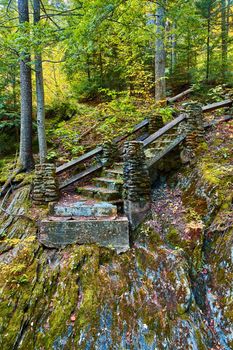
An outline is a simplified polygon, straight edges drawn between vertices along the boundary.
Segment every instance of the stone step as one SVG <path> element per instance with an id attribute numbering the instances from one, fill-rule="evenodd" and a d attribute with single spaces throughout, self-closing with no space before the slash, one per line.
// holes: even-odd
<path id="1" fill-rule="evenodd" d="M 67 204 L 59 204 L 59 203 L 55 205 L 52 211 L 52 214 L 56 216 L 73 217 L 112 217 L 117 216 L 117 206 L 107 202 L 98 202 L 90 204 L 89 204 L 84 201 L 78 201 L 73 203 Z"/>
<path id="2" fill-rule="evenodd" d="M 122 162 L 116 162 L 118 163 L 114 163 L 113 168 L 115 170 L 123 170 L 123 167 L 124 163 Z"/>
<path id="3" fill-rule="evenodd" d="M 123 169 L 113 170 L 115 169 L 108 169 L 104 171 L 104 176 L 108 177 L 109 178 L 122 179 L 123 175 Z"/>
<path id="4" fill-rule="evenodd" d="M 113 201 L 121 198 L 121 194 L 117 191 L 108 189 L 103 187 L 89 186 L 83 186 L 85 187 L 81 187 L 77 188 L 77 192 L 85 197 L 97 199 L 103 201 Z"/>
<path id="5" fill-rule="evenodd" d="M 105 177 L 100 177 L 98 178 L 94 178 L 93 181 L 94 182 L 96 187 L 103 187 L 108 188 L 108 189 L 117 191 L 122 192 L 123 182 L 123 180 L 119 179 L 113 179 Z"/>
<path id="6" fill-rule="evenodd" d="M 63 248 L 71 244 L 95 244 L 113 249 L 120 253 L 127 251 L 129 248 L 129 223 L 127 218 L 123 216 L 115 219 L 111 219 L 102 218 L 97 220 L 96 218 L 82 218 L 70 219 L 62 217 L 50 217 L 46 220 L 42 220 L 39 225 L 39 234 L 38 236 L 40 243 L 49 248 Z"/>

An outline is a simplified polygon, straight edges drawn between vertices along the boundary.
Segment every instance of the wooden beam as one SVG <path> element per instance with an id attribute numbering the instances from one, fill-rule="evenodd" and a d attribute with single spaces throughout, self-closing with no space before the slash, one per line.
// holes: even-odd
<path id="1" fill-rule="evenodd" d="M 56 174 L 59 174 L 79 164 L 79 163 L 83 163 L 85 161 L 90 159 L 95 156 L 99 154 L 103 151 L 102 147 L 98 147 L 94 149 L 87 153 L 86 153 L 78 158 L 74 159 L 69 162 L 62 165 L 56 169 Z"/>
<path id="2" fill-rule="evenodd" d="M 189 94 L 192 92 L 193 92 L 193 88 L 194 87 L 190 88 L 179 94 L 173 97 L 168 98 L 167 100 L 168 104 L 172 103 Z"/>
<path id="3" fill-rule="evenodd" d="M 225 122 L 229 121 L 233 119 L 233 115 L 229 115 L 225 116 L 219 119 L 211 121 L 210 123 L 206 123 L 204 124 L 204 128 L 208 128 L 219 124 Z"/>
<path id="4" fill-rule="evenodd" d="M 146 147 L 153 142 L 163 135 L 168 131 L 174 127 L 175 126 L 179 124 L 183 121 L 185 120 L 187 115 L 184 113 L 178 117 L 165 125 L 164 127 L 160 129 L 156 132 L 148 137 L 148 138 L 143 141 L 143 146 Z"/>
<path id="5" fill-rule="evenodd" d="M 211 112 L 211 111 L 222 108 L 227 107 L 231 107 L 233 103 L 233 101 L 229 99 L 227 100 L 223 100 L 225 101 L 218 102 L 211 104 L 208 105 L 203 107 L 202 108 L 203 113 Z"/>
<path id="6" fill-rule="evenodd" d="M 92 166 L 80 173 L 75 175 L 74 176 L 69 178 L 61 184 L 59 185 L 59 189 L 61 190 L 78 181 L 79 181 L 101 169 L 102 169 L 103 165 L 102 164 L 99 164 Z"/>

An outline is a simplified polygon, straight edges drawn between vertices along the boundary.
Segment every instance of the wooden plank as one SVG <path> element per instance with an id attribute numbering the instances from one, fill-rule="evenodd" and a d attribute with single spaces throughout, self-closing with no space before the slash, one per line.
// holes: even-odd
<path id="1" fill-rule="evenodd" d="M 59 184 L 59 189 L 61 190 L 74 183 L 78 181 L 83 179 L 88 176 L 91 175 L 102 168 L 103 166 L 102 164 L 99 164 L 92 166 L 80 173 L 75 175 L 72 177 L 63 182 L 60 186 Z"/>
<path id="2" fill-rule="evenodd" d="M 155 166 L 153 165 L 160 160 L 166 155 L 170 152 L 182 142 L 185 140 L 186 136 L 187 135 L 183 134 L 181 135 L 180 135 L 171 142 L 171 144 L 162 151 L 158 153 L 155 157 L 147 161 L 147 165 L 149 169 L 151 166 Z"/>
<path id="3" fill-rule="evenodd" d="M 226 100 L 219 102 L 207 105 L 207 106 L 202 107 L 203 114 L 204 113 L 211 112 L 211 111 L 221 108 L 228 107 L 232 106 L 233 101 L 229 99 L 227 100 Z"/>
<path id="4" fill-rule="evenodd" d="M 71 161 L 62 165 L 56 169 L 56 174 L 60 174 L 60 173 L 69 169 L 93 157 L 102 152 L 102 147 L 98 147 L 94 149 L 87 153 L 86 153 L 78 158 L 74 159 Z"/>
<path id="5" fill-rule="evenodd" d="M 136 140 L 139 141 L 143 141 L 147 138 L 148 138 L 150 134 L 147 132 L 139 136 Z"/>
<path id="6" fill-rule="evenodd" d="M 193 87 L 191 88 L 190 88 L 179 94 L 173 97 L 167 99 L 168 104 L 169 103 L 172 103 L 189 94 L 193 91 Z"/>
<path id="7" fill-rule="evenodd" d="M 178 117 L 165 125 L 164 127 L 160 129 L 156 132 L 148 137 L 148 138 L 143 141 L 143 146 L 146 147 L 153 142 L 163 135 L 168 131 L 174 127 L 175 126 L 179 124 L 186 119 L 187 115 L 188 114 L 183 113 Z"/>
<path id="8" fill-rule="evenodd" d="M 211 121 L 210 123 L 206 123 L 204 124 L 204 128 L 208 128 L 219 124 L 220 123 L 226 122 L 231 120 L 233 119 L 233 115 L 227 115 L 220 119 Z"/>

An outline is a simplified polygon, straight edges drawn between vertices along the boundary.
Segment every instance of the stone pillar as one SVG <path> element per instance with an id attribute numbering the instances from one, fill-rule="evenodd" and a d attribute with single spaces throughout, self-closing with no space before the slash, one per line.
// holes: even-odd
<path id="1" fill-rule="evenodd" d="M 103 149 L 103 153 L 101 157 L 101 161 L 104 166 L 106 166 L 110 165 L 116 160 L 117 160 L 118 155 L 118 151 L 117 144 L 109 141 L 110 142 L 107 142 L 103 143 L 102 147 Z"/>
<path id="2" fill-rule="evenodd" d="M 152 134 L 154 133 L 164 126 L 164 124 L 163 119 L 161 114 L 157 113 L 155 114 L 150 116 L 149 119 L 149 133 Z"/>
<path id="3" fill-rule="evenodd" d="M 125 143 L 123 158 L 124 158 L 124 173 L 123 171 L 124 185 L 123 187 L 124 191 L 124 209 L 125 213 L 130 221 L 131 229 L 136 229 L 142 222 L 150 210 L 151 202 L 151 187 L 148 169 L 146 163 L 145 156 L 143 148 L 143 143 L 136 141 L 130 141 Z"/>
<path id="4" fill-rule="evenodd" d="M 191 103 L 187 104 L 185 112 L 187 113 L 187 120 L 184 128 L 184 132 L 186 133 L 185 145 L 181 155 L 182 156 L 182 160 L 185 164 L 193 159 L 194 159 L 196 150 L 198 146 L 199 142 L 204 141 L 205 132 L 204 127 L 204 122 L 202 108 L 200 104 L 196 103 Z"/>
<path id="5" fill-rule="evenodd" d="M 58 186 L 56 178 L 55 169 L 56 169 L 54 164 L 44 163 L 45 164 L 40 164 L 35 166 L 35 177 L 33 185 L 33 190 L 32 197 L 35 204 L 40 205 L 48 204 L 48 203 L 57 201 L 59 197 L 59 193 Z"/>
<path id="6" fill-rule="evenodd" d="M 187 139 L 186 137 L 187 147 L 189 143 L 189 145 L 192 150 L 195 150 L 199 142 L 203 141 L 204 139 L 205 132 L 204 127 L 204 122 L 202 108 L 200 104 L 196 103 L 189 103 L 186 108 L 187 116 L 187 122 L 186 127 Z"/>

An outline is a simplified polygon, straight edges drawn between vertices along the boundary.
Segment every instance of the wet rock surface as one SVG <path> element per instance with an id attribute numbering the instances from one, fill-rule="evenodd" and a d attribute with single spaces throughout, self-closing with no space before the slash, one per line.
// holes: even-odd
<path id="1" fill-rule="evenodd" d="M 111 250 L 94 246 L 70 246 L 61 251 L 43 248 L 38 242 L 36 225 L 22 215 L 33 215 L 33 209 L 28 198 L 28 190 L 20 189 L 7 210 L 15 215 L 3 214 L 0 221 L 1 233 L 0 277 L 0 345 L 3 350 L 14 349 L 40 350 L 47 349 L 93 349 L 104 350 L 117 349 L 150 350 L 159 349 L 224 350 L 233 348 L 232 307 L 233 240 L 232 235 L 232 135 L 232 123 L 211 131 L 206 142 L 197 151 L 200 156 L 195 167 L 186 168 L 179 174 L 156 187 L 153 193 L 152 218 L 139 229 L 132 248 L 126 253 L 118 255 Z"/>

